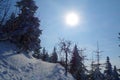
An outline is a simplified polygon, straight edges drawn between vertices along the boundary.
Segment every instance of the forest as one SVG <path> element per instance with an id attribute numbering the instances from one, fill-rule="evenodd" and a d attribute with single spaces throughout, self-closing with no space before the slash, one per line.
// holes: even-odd
<path id="1" fill-rule="evenodd" d="M 68 40 L 60 39 L 57 46 L 53 46 L 53 48 L 52 52 L 47 52 L 49 51 L 45 49 L 47 48 L 41 46 L 41 38 L 42 32 L 44 32 L 45 31 L 41 29 L 40 22 L 39 18 L 34 15 L 39 7 L 36 4 L 34 0 L 21 0 L 15 3 L 17 4 L 14 6 L 16 9 L 11 11 L 11 4 L 9 1 L 11 0 L 0 0 L 0 42 L 6 41 L 10 41 L 11 43 L 16 45 L 18 48 L 18 49 L 15 54 L 19 54 L 23 53 L 30 54 L 31 51 L 33 53 L 32 56 L 37 59 L 40 60 L 51 63 L 59 64 L 65 68 L 65 75 L 66 77 L 68 73 L 71 73 L 73 77 L 77 80 L 120 80 L 120 69 L 115 66 L 117 65 L 112 65 L 111 62 L 111 60 L 109 56 L 106 57 L 106 62 L 104 62 L 104 67 L 103 65 L 100 61 L 100 55 L 101 51 L 99 50 L 99 46 L 97 43 L 97 49 L 95 52 L 98 60 L 94 61 L 92 59 L 90 65 L 86 65 L 85 63 L 87 56 L 84 55 L 84 53 L 85 49 L 83 49 L 79 48 L 79 45 L 75 44 Z M 87 66 L 90 66 L 88 70 Z M 120 37 L 118 37 L 119 38 L 120 40 Z"/>

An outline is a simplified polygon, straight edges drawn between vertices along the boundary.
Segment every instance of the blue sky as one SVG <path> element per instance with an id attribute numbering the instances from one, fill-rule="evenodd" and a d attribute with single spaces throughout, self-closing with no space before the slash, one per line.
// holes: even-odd
<path id="1" fill-rule="evenodd" d="M 85 48 L 87 49 L 85 54 L 90 58 L 92 55 L 91 53 L 96 50 L 97 40 L 99 43 L 100 49 L 105 52 L 101 53 L 101 61 L 102 59 L 105 63 L 106 57 L 107 56 L 109 56 L 111 58 L 111 62 L 116 65 L 120 65 L 119 59 L 118 56 L 120 56 L 120 47 L 118 47 L 119 43 L 120 43 L 117 37 L 118 37 L 118 33 L 120 32 L 120 0 L 36 0 L 37 5 L 39 8 L 36 14 L 40 19 L 41 21 L 41 28 L 43 29 L 43 33 L 41 37 L 41 39 L 42 47 L 46 47 L 46 48 L 50 53 L 55 45 L 56 46 L 59 41 L 59 38 L 63 38 L 66 40 L 70 40 L 74 43 L 79 44 L 77 45 L 81 48 Z M 70 12 L 71 11 L 75 12 L 81 15 L 80 17 L 82 17 L 81 22 L 82 23 L 76 26 L 78 27 L 73 28 L 69 28 L 68 25 L 65 24 L 64 15 L 68 12 Z"/>

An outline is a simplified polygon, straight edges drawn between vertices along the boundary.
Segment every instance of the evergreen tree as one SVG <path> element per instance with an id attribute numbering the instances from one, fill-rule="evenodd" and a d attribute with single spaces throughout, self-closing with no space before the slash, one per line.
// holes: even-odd
<path id="1" fill-rule="evenodd" d="M 89 78 L 89 80 L 104 80 L 104 75 L 105 74 L 101 73 L 100 69 L 101 71 L 99 64 L 98 63 L 96 64 L 95 65 L 93 60 L 91 64 L 91 69 L 88 76 Z"/>
<path id="2" fill-rule="evenodd" d="M 14 23 L 16 16 L 15 18 L 15 13 L 12 13 L 9 20 L 8 19 L 3 29 L 5 34 L 9 34 L 9 36 L 10 36 L 14 28 Z"/>
<path id="3" fill-rule="evenodd" d="M 94 61 L 92 61 L 91 66 L 91 70 L 89 72 L 88 76 L 88 80 L 94 80 L 94 63 L 93 65 Z"/>
<path id="4" fill-rule="evenodd" d="M 46 52 L 45 57 L 45 61 L 49 62 L 50 61 L 48 52 Z"/>
<path id="5" fill-rule="evenodd" d="M 45 59 L 46 49 L 44 48 L 43 47 L 42 52 L 41 59 L 45 61 Z"/>
<path id="6" fill-rule="evenodd" d="M 7 19 L 11 16 L 7 15 L 10 14 L 10 9 L 11 5 L 10 0 L 0 0 L 0 28 L 4 26 L 3 25 L 6 23 Z"/>
<path id="7" fill-rule="evenodd" d="M 58 59 L 58 56 L 56 51 L 56 47 L 54 47 L 53 52 L 51 58 L 51 62 L 56 63 L 57 63 Z"/>
<path id="8" fill-rule="evenodd" d="M 104 80 L 104 76 L 101 72 L 99 68 L 96 68 L 94 72 L 93 70 L 93 80 Z M 92 80 L 92 79 L 91 78 L 91 80 Z"/>
<path id="9" fill-rule="evenodd" d="M 106 65 L 104 73 L 105 79 L 106 80 L 114 80 L 113 77 L 112 66 L 110 62 L 109 57 L 107 57 Z"/>
<path id="10" fill-rule="evenodd" d="M 20 11 L 21 11 L 17 18 L 16 17 L 16 22 L 17 26 L 16 24 L 15 29 L 13 32 L 13 35 L 10 37 L 12 37 L 12 41 L 18 45 L 21 50 L 19 51 L 26 51 L 24 52 L 28 51 L 32 51 L 36 52 L 34 51 L 41 52 L 39 51 L 41 47 L 40 46 L 40 42 L 41 42 L 39 38 L 42 31 L 40 30 L 39 26 L 39 22 L 40 22 L 38 18 L 34 16 L 35 13 L 38 7 L 36 6 L 34 1 L 32 0 L 22 0 L 16 3 L 18 4 L 15 6 L 19 7 Z"/>
<path id="11" fill-rule="evenodd" d="M 10 40 L 10 38 L 12 34 L 14 27 L 15 17 L 15 13 L 12 13 L 10 17 L 6 22 L 5 25 L 4 24 L 0 31 L 1 35 L 0 36 L 0 40 Z"/>
<path id="12" fill-rule="evenodd" d="M 73 50 L 73 53 L 72 58 L 70 62 L 70 72 L 73 76 L 74 77 L 78 80 L 86 80 L 85 70 L 86 70 L 82 60 L 84 60 L 81 58 L 83 57 L 79 55 L 79 51 L 77 47 L 77 46 L 76 44 Z"/>
<path id="13" fill-rule="evenodd" d="M 120 80 L 119 75 L 117 71 L 116 65 L 115 67 L 114 65 L 113 74 L 114 80 Z"/>
<path id="14" fill-rule="evenodd" d="M 45 48 L 43 48 L 41 58 L 44 62 L 45 61 L 49 62 L 49 55 Z"/>
<path id="15" fill-rule="evenodd" d="M 41 54 L 39 49 L 37 50 L 35 50 L 33 56 L 34 57 L 38 59 L 42 58 L 41 57 Z"/>

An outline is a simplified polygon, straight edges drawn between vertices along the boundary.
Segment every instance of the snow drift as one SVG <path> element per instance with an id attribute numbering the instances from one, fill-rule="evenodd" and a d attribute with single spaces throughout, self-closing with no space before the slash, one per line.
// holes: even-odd
<path id="1" fill-rule="evenodd" d="M 0 42 L 0 80 L 74 80 L 74 78 L 70 75 L 72 74 L 68 74 L 68 77 L 65 76 L 65 69 L 61 66 L 59 64 L 55 64 L 42 61 L 34 58 L 30 55 L 31 53 L 30 54 L 26 54 L 22 53 L 18 54 L 15 52 L 17 50 L 16 46 L 7 41 L 3 41 L 5 42 Z"/>

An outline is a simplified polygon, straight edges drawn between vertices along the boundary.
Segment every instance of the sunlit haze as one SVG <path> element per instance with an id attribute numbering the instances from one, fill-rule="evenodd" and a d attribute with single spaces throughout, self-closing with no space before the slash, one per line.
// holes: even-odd
<path id="1" fill-rule="evenodd" d="M 66 24 L 70 27 L 76 27 L 77 24 L 78 26 L 79 22 L 79 17 L 77 13 L 73 12 L 70 12 L 66 14 L 65 19 Z"/>

